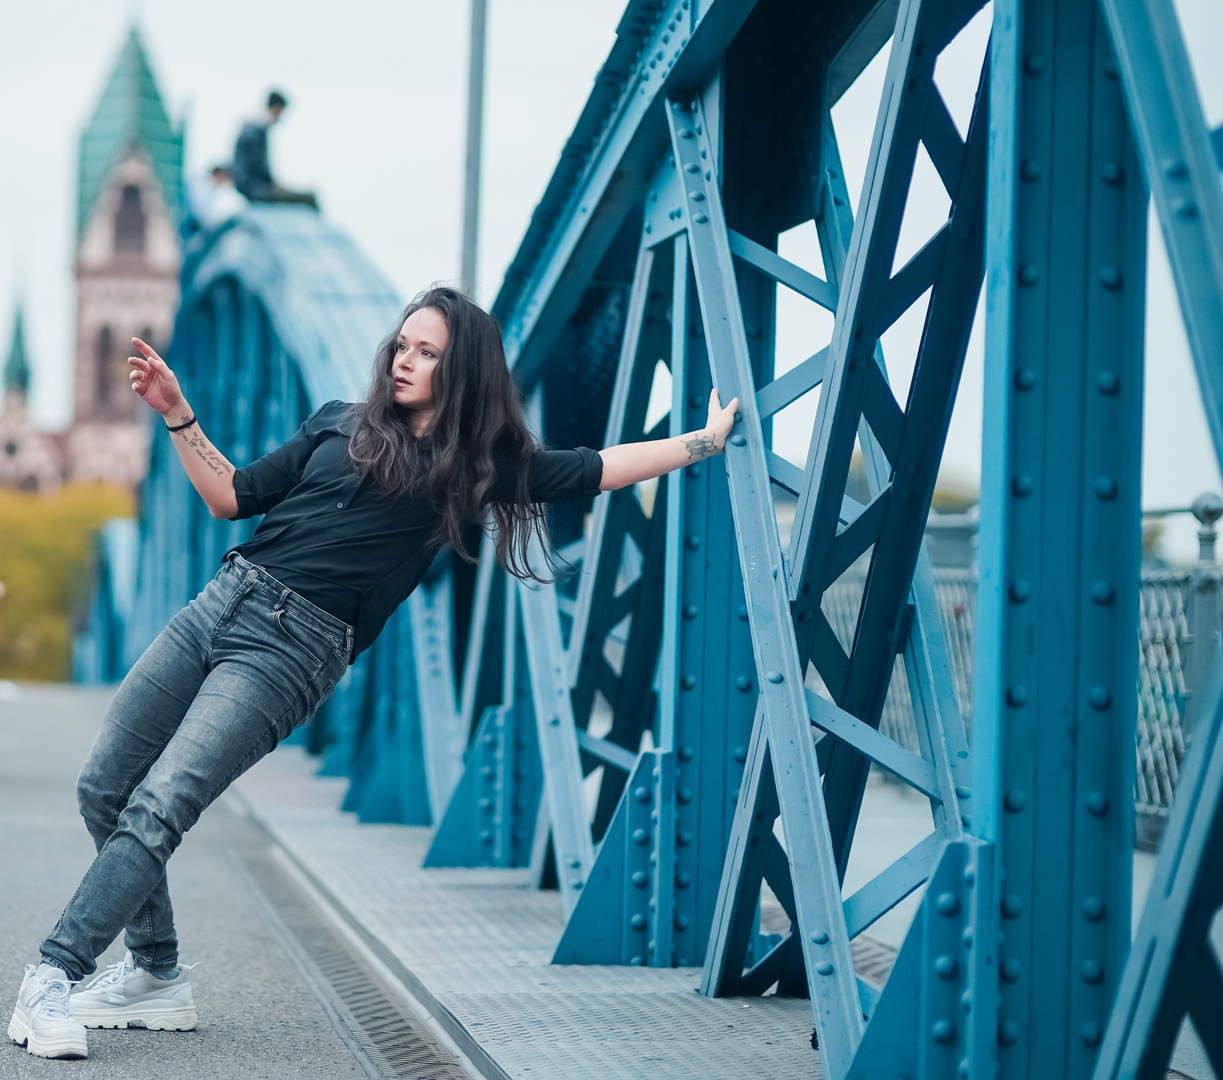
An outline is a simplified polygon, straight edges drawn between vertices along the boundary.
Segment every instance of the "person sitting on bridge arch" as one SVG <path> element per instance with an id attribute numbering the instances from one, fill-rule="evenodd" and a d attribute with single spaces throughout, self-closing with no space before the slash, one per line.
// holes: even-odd
<path id="1" fill-rule="evenodd" d="M 251 539 L 229 551 L 212 582 L 171 620 L 123 679 L 77 781 L 79 805 L 99 852 L 52 932 L 41 944 L 42 964 L 28 966 L 8 1033 L 33 1053 L 51 1057 L 86 1056 L 85 1026 L 190 1029 L 198 1020 L 186 968 L 180 966 L 165 864 L 205 807 L 321 705 L 356 655 L 371 645 L 387 620 L 419 583 L 444 544 L 470 560 L 464 537 L 489 514 L 495 523 L 497 556 L 511 574 L 537 579 L 544 568 L 529 561 L 548 548 L 543 504 L 625 487 L 724 451 L 739 399 L 722 408 L 714 389 L 704 429 L 674 438 L 594 449 L 544 450 L 530 437 L 495 319 L 455 288 L 435 287 L 415 298 L 378 348 L 365 401 L 324 403 L 281 448 L 237 469 L 208 441 L 169 366 L 142 340 L 132 339 L 141 356 L 129 358 L 132 389 L 163 418 L 188 476 L 216 519 L 264 517 Z M 95 971 L 95 960 L 126 926 L 127 958 L 69 999 L 69 984 Z"/>
<path id="2" fill-rule="evenodd" d="M 282 187 L 273 180 L 270 170 L 268 147 L 268 130 L 279 121 L 288 104 L 287 98 L 280 91 L 274 90 L 268 94 L 266 109 L 262 117 L 244 124 L 236 141 L 233 164 L 230 173 L 234 187 L 251 202 L 301 204 L 318 210 L 317 198 L 313 192 L 297 192 Z"/>

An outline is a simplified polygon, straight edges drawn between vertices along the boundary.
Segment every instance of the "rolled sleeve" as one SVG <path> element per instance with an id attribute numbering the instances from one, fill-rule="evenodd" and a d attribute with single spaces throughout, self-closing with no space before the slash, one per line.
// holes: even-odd
<path id="1" fill-rule="evenodd" d="M 279 447 L 246 466 L 235 471 L 233 482 L 238 511 L 231 520 L 242 519 L 265 513 L 284 499 L 300 481 L 306 465 L 328 426 L 327 422 L 336 406 L 344 406 L 343 402 L 328 402 L 308 417 L 293 436 Z"/>
<path id="2" fill-rule="evenodd" d="M 533 502 L 554 502 L 593 496 L 599 493 L 602 476 L 603 462 L 599 453 L 584 446 L 570 450 L 542 450 L 533 455 L 528 470 L 528 491 Z"/>

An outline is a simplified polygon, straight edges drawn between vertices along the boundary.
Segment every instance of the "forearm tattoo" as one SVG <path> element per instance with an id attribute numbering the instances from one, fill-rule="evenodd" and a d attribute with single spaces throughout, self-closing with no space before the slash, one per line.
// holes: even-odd
<path id="1" fill-rule="evenodd" d="M 234 472 L 233 467 L 208 441 L 200 431 L 197 424 L 191 428 L 173 434 L 183 439 L 186 443 L 213 473 L 219 476 L 227 476 Z M 185 415 L 179 422 L 185 422 L 191 419 L 190 415 Z"/>
<path id="2" fill-rule="evenodd" d="M 697 461 L 720 452 L 714 437 L 707 437 L 702 432 L 692 436 L 684 443 L 691 461 Z"/>

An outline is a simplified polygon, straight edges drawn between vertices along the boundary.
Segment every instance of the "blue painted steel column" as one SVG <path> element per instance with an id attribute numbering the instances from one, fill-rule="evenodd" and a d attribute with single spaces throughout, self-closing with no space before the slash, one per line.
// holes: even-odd
<path id="1" fill-rule="evenodd" d="M 732 519 L 723 463 L 717 459 L 692 465 L 667 476 L 667 554 L 659 746 L 676 753 L 673 924 L 674 964 L 682 967 L 701 963 L 707 950 L 723 864 L 747 754 L 758 691 L 747 609 L 734 536 L 724 524 Z M 674 437 L 700 427 L 706 419 L 711 379 L 689 263 L 687 234 L 676 237 L 672 290 L 672 392 L 670 432 Z"/>
<path id="2" fill-rule="evenodd" d="M 1093 0 L 998 0 L 995 9 L 992 131 L 988 205 L 987 349 L 974 724 L 974 833 L 1000 846 L 993 904 L 975 913 L 972 1013 L 974 1078 L 993 1077 L 995 1049 L 1002 1078 L 1079 1077 L 1090 1075 L 1129 942 L 1134 717 L 1136 708 L 1134 631 L 1137 611 L 1146 193 L 1133 150 L 1109 41 Z"/>

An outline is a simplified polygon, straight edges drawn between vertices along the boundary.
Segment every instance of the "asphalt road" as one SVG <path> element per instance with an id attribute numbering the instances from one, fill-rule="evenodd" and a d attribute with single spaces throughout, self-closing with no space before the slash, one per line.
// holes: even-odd
<path id="1" fill-rule="evenodd" d="M 365 1077 L 263 916 L 242 860 L 260 856 L 268 841 L 223 798 L 206 811 L 170 863 L 169 875 L 183 962 L 203 961 L 193 976 L 200 1023 L 194 1032 L 90 1030 L 88 1060 L 40 1060 L 6 1039 L 0 1045 L 0 1079 L 51 1076 L 137 1080 L 259 1078 L 295 1080 Z M 92 858 L 94 848 L 75 807 L 74 782 L 112 691 L 71 687 L 0 684 L 0 1007 L 5 1028 L 26 962 L 37 962 L 38 944 L 53 926 Z M 99 961 L 99 966 L 123 959 L 121 938 Z"/>

